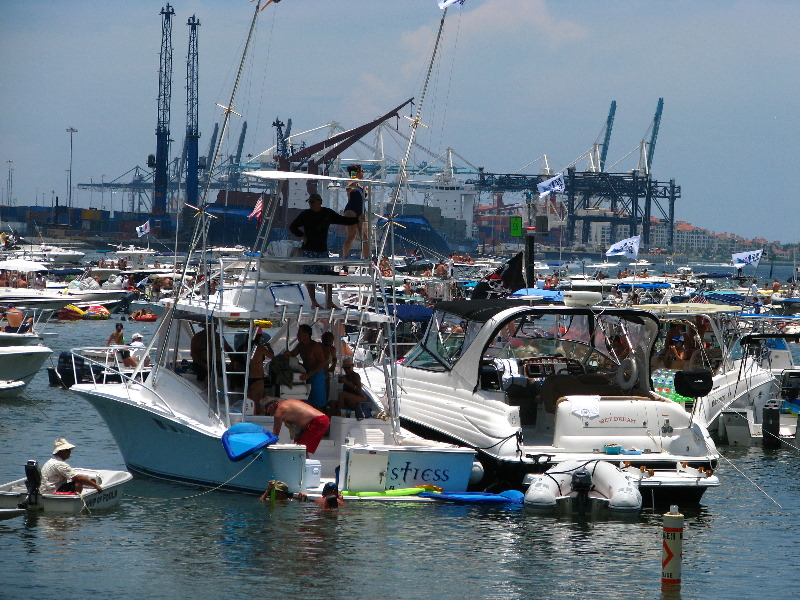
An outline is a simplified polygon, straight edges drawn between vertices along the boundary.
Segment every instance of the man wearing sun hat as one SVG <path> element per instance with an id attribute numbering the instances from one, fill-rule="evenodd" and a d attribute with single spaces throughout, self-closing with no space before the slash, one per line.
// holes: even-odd
<path id="1" fill-rule="evenodd" d="M 53 455 L 43 466 L 41 470 L 41 478 L 40 493 L 66 492 L 81 493 L 85 485 L 102 492 L 102 487 L 94 481 L 83 475 L 77 474 L 67 462 L 74 446 L 64 438 L 57 438 L 54 443 Z"/>

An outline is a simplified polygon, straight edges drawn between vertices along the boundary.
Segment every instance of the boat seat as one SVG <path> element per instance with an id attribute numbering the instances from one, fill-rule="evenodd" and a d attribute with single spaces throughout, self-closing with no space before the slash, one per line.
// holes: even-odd
<path id="1" fill-rule="evenodd" d="M 551 414 L 555 414 L 557 403 L 565 397 L 572 395 L 592 395 L 604 397 L 608 399 L 636 397 L 646 399 L 652 399 L 648 391 L 635 387 L 625 392 L 603 375 L 597 374 L 588 374 L 577 376 L 566 374 L 557 374 L 546 379 L 540 386 L 540 395 L 546 411 Z"/>

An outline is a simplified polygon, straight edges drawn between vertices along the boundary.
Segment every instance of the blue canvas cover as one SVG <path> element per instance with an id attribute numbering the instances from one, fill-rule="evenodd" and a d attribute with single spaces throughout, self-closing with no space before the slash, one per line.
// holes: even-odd
<path id="1" fill-rule="evenodd" d="M 235 462 L 240 460 L 267 446 L 273 444 L 278 441 L 278 437 L 271 432 L 255 424 L 246 422 L 234 425 L 224 432 L 222 436 L 222 444 L 230 460 Z"/>

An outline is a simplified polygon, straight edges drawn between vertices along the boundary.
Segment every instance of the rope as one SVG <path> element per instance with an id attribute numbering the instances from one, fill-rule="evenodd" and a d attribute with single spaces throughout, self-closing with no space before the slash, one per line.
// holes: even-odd
<path id="1" fill-rule="evenodd" d="M 783 509 L 782 505 L 773 498 L 762 488 L 751 479 L 747 475 L 721 454 L 720 453 L 720 458 L 724 459 L 726 463 L 730 466 L 746 479 L 757 489 L 769 499 L 776 505 L 780 508 Z"/>
<path id="2" fill-rule="evenodd" d="M 125 495 L 133 498 L 145 500 L 173 500 L 178 501 L 183 500 L 187 500 L 203 496 L 210 493 L 218 490 L 230 482 L 237 477 L 253 464 L 257 459 L 261 457 L 261 451 L 258 454 L 254 455 L 253 459 L 238 472 L 229 479 L 214 487 L 200 493 L 187 496 L 169 498 L 159 497 L 148 497 L 138 496 L 127 493 Z M 154 478 L 166 481 L 172 481 L 165 478 L 155 477 Z"/>

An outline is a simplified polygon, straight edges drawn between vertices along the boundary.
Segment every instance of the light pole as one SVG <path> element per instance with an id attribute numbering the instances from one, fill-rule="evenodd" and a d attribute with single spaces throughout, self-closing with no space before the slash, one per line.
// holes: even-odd
<path id="1" fill-rule="evenodd" d="M 73 134 L 79 131 L 71 126 L 65 130 L 70 134 L 70 153 L 69 176 L 68 203 L 69 208 L 72 208 L 72 176 L 73 154 Z"/>

